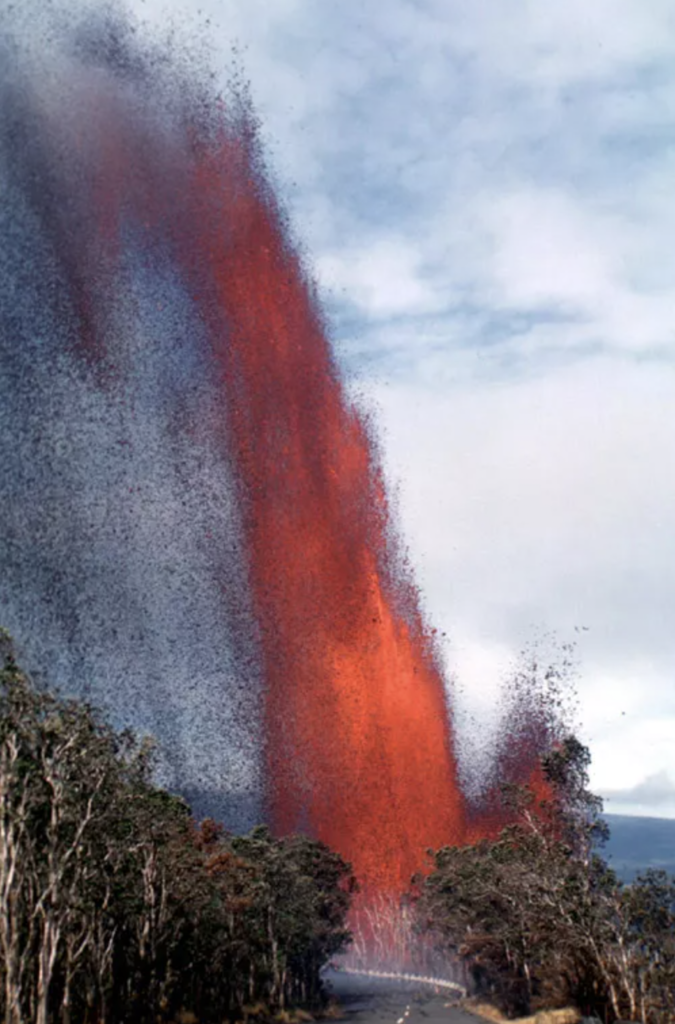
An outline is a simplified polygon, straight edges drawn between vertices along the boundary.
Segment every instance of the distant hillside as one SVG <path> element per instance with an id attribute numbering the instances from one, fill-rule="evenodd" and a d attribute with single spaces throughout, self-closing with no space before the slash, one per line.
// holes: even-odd
<path id="1" fill-rule="evenodd" d="M 606 814 L 604 816 L 611 830 L 611 837 L 605 849 L 604 853 L 619 876 L 625 881 L 631 881 L 637 873 L 648 868 L 656 868 L 665 870 L 675 875 L 675 819 L 656 818 Z"/>

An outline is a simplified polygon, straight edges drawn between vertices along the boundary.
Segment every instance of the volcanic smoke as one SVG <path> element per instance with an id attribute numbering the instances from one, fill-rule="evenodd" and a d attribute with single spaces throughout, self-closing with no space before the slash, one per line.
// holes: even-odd
<path id="1" fill-rule="evenodd" d="M 11 201 L 3 214 L 3 275 L 9 284 L 2 307 L 4 471 L 12 481 L 3 515 L 5 579 L 0 595 L 3 620 L 27 650 L 41 650 L 38 667 L 61 673 L 67 685 L 110 707 L 120 723 L 146 726 L 164 742 L 167 779 L 179 788 L 238 794 L 265 814 L 278 832 L 305 830 L 344 854 L 367 889 L 398 895 L 425 863 L 425 850 L 477 836 L 460 791 L 445 683 L 396 531 L 370 421 L 346 394 L 311 276 L 298 252 L 265 166 L 254 115 L 241 87 L 216 101 L 198 73 L 183 75 L 138 47 L 128 26 L 102 19 L 62 32 L 59 52 L 48 55 L 51 76 L 34 74 L 8 53 L 2 80 L 2 178 Z M 533 751 L 519 751 L 520 767 L 533 764 Z"/>

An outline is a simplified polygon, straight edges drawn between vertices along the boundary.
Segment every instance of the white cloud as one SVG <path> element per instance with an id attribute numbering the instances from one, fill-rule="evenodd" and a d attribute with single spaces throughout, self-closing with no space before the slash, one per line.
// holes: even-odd
<path id="1" fill-rule="evenodd" d="M 659 771 L 648 775 L 635 785 L 623 790 L 607 790 L 605 796 L 608 802 L 608 809 L 615 813 L 626 813 L 626 808 L 638 808 L 645 805 L 665 813 L 675 814 L 675 786 L 670 775 L 665 771 Z"/>
<path id="2" fill-rule="evenodd" d="M 504 305 L 528 308 L 555 305 L 566 311 L 579 312 L 589 315 L 607 291 L 616 253 L 608 244 L 611 234 L 582 211 L 569 195 L 559 191 L 531 189 L 523 192 L 500 197 L 484 214 L 493 238 L 493 258 L 494 274 Z"/>
<path id="3" fill-rule="evenodd" d="M 349 295 L 349 300 L 358 304 L 363 315 L 373 319 L 384 316 L 388 318 L 404 313 L 408 316 L 433 311 L 438 307 L 438 297 L 423 271 L 420 252 L 403 238 L 391 238 L 381 237 L 371 244 L 321 257 L 316 261 L 316 272 L 322 283 L 330 289 L 342 291 Z"/>
<path id="4" fill-rule="evenodd" d="M 519 193 L 504 195 L 482 213 L 492 237 L 492 270 L 496 288 L 496 299 L 500 306 L 541 313 L 544 318 L 551 312 L 558 312 L 577 319 L 577 325 L 571 324 L 566 327 L 568 343 L 592 340 L 605 346 L 637 351 L 644 349 L 672 348 L 675 337 L 675 299 L 667 286 L 654 289 L 647 275 L 649 254 L 644 251 L 643 238 L 635 238 L 634 225 L 625 218 L 600 213 L 587 208 L 569 193 L 559 190 L 530 188 Z M 642 281 L 634 280 L 633 269 L 645 257 L 640 269 Z"/>
<path id="5" fill-rule="evenodd" d="M 377 388 L 377 400 L 386 431 L 389 474 L 398 480 L 403 522 L 434 620 L 456 643 L 447 656 L 460 681 L 482 692 L 473 709 L 487 708 L 516 650 L 543 627 L 558 631 L 561 639 L 578 639 L 583 671 L 579 686 L 583 721 L 594 755 L 594 779 L 601 788 L 633 786 L 648 772 L 675 771 L 672 627 L 666 609 L 675 606 L 675 564 L 671 525 L 675 512 L 675 482 L 665 467 L 675 465 L 675 432 L 664 428 L 670 420 L 675 371 L 647 365 L 640 368 L 604 359 L 509 382 L 433 388 L 414 379 Z"/>
<path id="6" fill-rule="evenodd" d="M 656 0 L 647 7 L 633 0 L 599 0 L 591 5 L 579 0 L 555 7 L 542 5 L 535 0 L 507 0 L 498 5 L 492 0 L 480 0 L 468 9 L 456 3 L 450 6 L 458 17 L 453 18 L 444 0 L 435 0 L 434 6 L 439 20 L 463 50 L 476 54 L 484 61 L 488 69 L 522 81 L 529 85 L 561 87 L 577 81 L 593 80 L 624 72 L 645 59 L 672 55 L 675 14 L 667 0 Z"/>

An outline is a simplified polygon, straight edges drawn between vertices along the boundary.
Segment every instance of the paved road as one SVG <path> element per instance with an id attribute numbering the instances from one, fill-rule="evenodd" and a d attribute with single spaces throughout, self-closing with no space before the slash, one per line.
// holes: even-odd
<path id="1" fill-rule="evenodd" d="M 438 996 L 431 990 L 422 990 L 402 984 L 369 978 L 360 978 L 332 972 L 325 977 L 334 995 L 343 1008 L 345 1014 L 341 1019 L 348 1024 L 478 1024 L 477 1018 L 460 1009 L 446 994 Z"/>

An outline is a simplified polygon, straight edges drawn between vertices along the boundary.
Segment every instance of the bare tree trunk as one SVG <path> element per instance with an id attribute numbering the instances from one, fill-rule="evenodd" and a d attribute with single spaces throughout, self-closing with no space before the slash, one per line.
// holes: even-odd
<path id="1" fill-rule="evenodd" d="M 525 959 L 523 962 L 523 969 L 525 976 L 527 985 L 528 1003 L 528 1011 L 532 1000 L 533 989 L 532 986 L 532 981 L 530 968 L 528 963 Z"/>
<path id="2" fill-rule="evenodd" d="M 641 989 L 640 998 L 640 1019 L 646 1024 L 647 1024 L 647 1012 L 646 1005 L 645 994 L 643 989 Z"/>
<path id="3" fill-rule="evenodd" d="M 34 917 L 41 925 L 35 1016 L 35 1024 L 47 1024 L 50 987 L 65 925 L 71 912 L 71 902 L 83 878 L 81 842 L 94 817 L 94 803 L 102 782 L 102 775 L 79 815 L 74 833 L 65 844 L 61 832 L 68 815 L 67 787 L 61 774 L 60 761 L 75 743 L 75 736 L 69 735 L 61 747 L 43 750 L 41 760 L 42 777 L 49 788 L 50 814 L 46 844 L 46 877 L 43 889 L 36 902 Z"/>
<path id="4" fill-rule="evenodd" d="M 38 958 L 38 970 L 35 1024 L 47 1024 L 48 1018 L 48 1006 L 51 982 L 55 963 L 60 943 L 60 929 L 50 918 L 49 913 L 44 918 L 41 946 Z"/>
<path id="5" fill-rule="evenodd" d="M 101 1020 L 105 1022 L 106 1016 L 107 994 L 109 985 L 115 946 L 116 928 L 112 928 L 109 935 L 106 935 L 104 923 L 99 917 L 96 923 L 96 934 L 93 949 L 94 971 L 99 1003 L 101 1010 Z"/>
<path id="6" fill-rule="evenodd" d="M 62 1000 L 62 1011 L 63 1024 L 70 1024 L 72 1005 L 71 1007 L 72 984 L 79 962 L 91 942 L 90 925 L 89 921 L 82 921 L 79 932 L 75 932 L 72 925 L 66 938 L 65 949 L 64 980 L 64 990 Z"/>
<path id="7" fill-rule="evenodd" d="M 71 990 L 72 980 L 70 972 L 66 971 L 62 1001 L 61 1006 L 61 1012 L 62 1024 L 71 1024 Z"/>
<path id="8" fill-rule="evenodd" d="M 278 952 L 278 945 L 274 935 L 272 919 L 272 908 L 268 906 L 267 921 L 268 940 L 270 944 L 272 963 L 272 975 L 273 979 L 272 994 L 273 1000 L 279 998 L 279 981 L 280 983 Z"/>
<path id="9" fill-rule="evenodd" d="M 17 783 L 16 770 L 20 752 L 16 736 L 10 733 L 4 740 L 0 756 L 0 950 L 4 964 L 5 1024 L 22 1024 L 23 977 L 27 952 L 21 935 L 22 891 L 25 887 L 25 871 L 26 855 L 25 844 L 26 814 L 28 803 L 28 786 L 24 783 L 18 804 L 13 803 L 12 793 Z"/>
<path id="10" fill-rule="evenodd" d="M 10 973 L 6 964 L 5 977 L 5 1012 L 4 1016 L 5 1024 L 22 1024 L 21 1001 L 19 991 L 15 981 L 15 971 Z"/>

